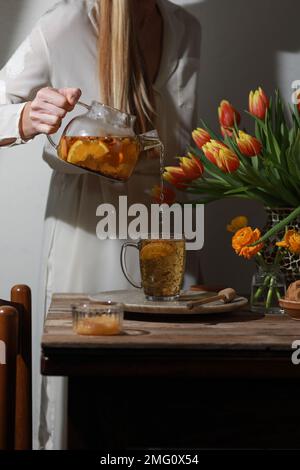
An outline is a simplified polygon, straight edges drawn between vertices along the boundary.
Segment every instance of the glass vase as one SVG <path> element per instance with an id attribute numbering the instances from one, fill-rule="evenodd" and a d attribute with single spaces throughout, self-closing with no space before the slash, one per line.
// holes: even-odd
<path id="1" fill-rule="evenodd" d="M 283 313 L 283 311 L 279 305 L 279 299 L 284 297 L 286 292 L 286 284 L 285 277 L 278 266 L 270 266 L 266 267 L 259 267 L 257 272 L 252 276 L 251 297 L 250 303 L 252 312 L 267 314 L 274 314 Z"/>

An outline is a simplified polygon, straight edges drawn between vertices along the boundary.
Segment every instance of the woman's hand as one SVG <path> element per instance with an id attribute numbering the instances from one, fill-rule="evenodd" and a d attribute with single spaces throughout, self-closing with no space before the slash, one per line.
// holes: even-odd
<path id="1" fill-rule="evenodd" d="M 57 90 L 49 87 L 39 90 L 34 100 L 26 104 L 23 111 L 20 122 L 20 134 L 23 140 L 28 140 L 40 134 L 46 134 L 48 135 L 57 132 L 61 125 L 63 119 L 67 113 L 73 110 L 81 95 L 81 90 L 77 88 L 66 88 Z"/>

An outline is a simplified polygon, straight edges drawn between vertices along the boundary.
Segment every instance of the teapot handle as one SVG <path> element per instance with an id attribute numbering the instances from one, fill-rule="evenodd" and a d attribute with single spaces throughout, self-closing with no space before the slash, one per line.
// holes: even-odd
<path id="1" fill-rule="evenodd" d="M 55 149 L 56 150 L 58 150 L 58 146 L 52 138 L 51 136 L 47 135 L 47 138 L 50 143 Z M 91 108 L 91 106 L 86 104 L 86 103 L 79 101 L 75 104 L 83 107 L 89 111 Z"/>
<path id="2" fill-rule="evenodd" d="M 138 138 L 142 147 L 143 150 L 149 150 L 160 147 L 162 149 L 163 145 L 159 137 L 157 130 L 153 130 L 139 135 Z"/>

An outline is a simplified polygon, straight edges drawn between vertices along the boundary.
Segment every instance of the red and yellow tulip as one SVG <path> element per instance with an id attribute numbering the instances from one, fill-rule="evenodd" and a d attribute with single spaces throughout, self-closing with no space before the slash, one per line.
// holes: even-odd
<path id="1" fill-rule="evenodd" d="M 265 93 L 260 86 L 257 90 L 253 91 L 250 92 L 249 99 L 249 110 L 251 114 L 262 120 L 264 120 L 266 115 L 266 113 L 269 107 L 269 100 Z"/>
<path id="2" fill-rule="evenodd" d="M 196 158 L 190 151 L 187 155 L 188 156 L 180 157 L 179 156 L 180 166 L 173 166 L 165 167 L 165 170 L 163 176 L 164 179 L 179 189 L 182 189 L 186 187 L 188 183 L 192 182 L 194 180 L 199 178 L 203 175 L 204 171 L 204 167 L 200 160 Z"/>
<path id="3" fill-rule="evenodd" d="M 251 157 L 259 155 L 263 147 L 260 141 L 254 137 L 240 130 L 238 136 L 236 140 L 238 147 L 240 151 L 244 156 Z"/>
<path id="4" fill-rule="evenodd" d="M 218 111 L 219 121 L 221 128 L 221 130 L 223 134 L 232 135 L 232 128 L 234 128 L 235 124 L 237 125 L 239 124 L 241 119 L 240 115 L 237 110 L 233 107 L 229 101 L 225 100 L 223 100 L 220 104 Z"/>
<path id="5" fill-rule="evenodd" d="M 168 166 L 167 168 L 166 166 L 163 175 L 164 180 L 175 186 L 176 188 L 181 189 L 185 189 L 189 181 L 188 180 L 182 168 L 177 166 Z"/>
<path id="6" fill-rule="evenodd" d="M 233 130 L 228 129 L 230 128 L 226 128 L 222 126 L 221 127 L 221 133 L 224 138 L 227 136 L 230 137 L 232 137 L 234 133 Z"/>
<path id="7" fill-rule="evenodd" d="M 221 142 L 215 140 L 211 140 L 211 141 L 204 145 L 202 149 L 206 157 L 214 164 L 225 173 L 231 173 L 237 170 L 240 166 L 240 162 L 238 156 L 227 146 Z"/>
<path id="8" fill-rule="evenodd" d="M 189 152 L 187 156 L 181 157 L 179 158 L 180 162 L 180 166 L 182 169 L 187 179 L 190 181 L 194 180 L 202 176 L 204 172 L 204 167 L 200 160 L 196 158 L 193 154 Z"/>
<path id="9" fill-rule="evenodd" d="M 211 140 L 211 136 L 210 135 L 207 131 L 201 128 L 196 128 L 192 133 L 192 137 L 194 141 L 199 149 L 202 149 L 203 145 L 204 145 Z"/>
<path id="10" fill-rule="evenodd" d="M 300 111 L 300 89 L 295 92 L 296 98 L 296 102 L 299 113 Z"/>
<path id="11" fill-rule="evenodd" d="M 220 149 L 224 149 L 228 148 L 227 146 L 220 141 L 214 140 L 212 139 L 211 141 L 204 145 L 202 149 L 204 154 L 205 154 L 206 158 L 214 164 L 217 165 L 217 155 L 220 150 Z"/>

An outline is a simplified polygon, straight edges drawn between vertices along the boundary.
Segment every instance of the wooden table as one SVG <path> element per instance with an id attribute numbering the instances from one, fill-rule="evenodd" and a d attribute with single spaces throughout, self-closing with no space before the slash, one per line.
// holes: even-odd
<path id="1" fill-rule="evenodd" d="M 300 441 L 299 423 L 300 419 L 300 366 L 293 365 L 291 359 L 293 341 L 300 339 L 300 324 L 284 315 L 270 315 L 262 316 L 246 311 L 197 319 L 187 322 L 180 318 L 169 321 L 159 318 L 154 323 L 150 317 L 138 322 L 132 313 L 124 322 L 125 334 L 114 337 L 86 337 L 73 334 L 71 319 L 71 304 L 86 300 L 82 295 L 58 294 L 53 296 L 42 340 L 41 373 L 50 376 L 65 376 L 69 378 L 68 397 L 69 449 L 163 447 L 181 448 L 185 447 L 210 448 L 255 447 L 298 448 Z"/>

